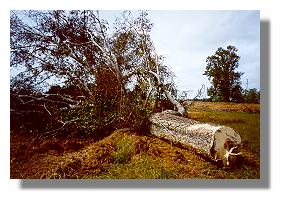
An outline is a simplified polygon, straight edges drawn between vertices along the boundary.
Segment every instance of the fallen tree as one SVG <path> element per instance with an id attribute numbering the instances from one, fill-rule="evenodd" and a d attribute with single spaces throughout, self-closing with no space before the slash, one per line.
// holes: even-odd
<path id="1" fill-rule="evenodd" d="M 176 115 L 174 115 L 178 113 L 174 111 L 166 111 L 154 114 L 150 119 L 151 123 L 151 133 L 156 136 L 181 145 L 185 147 L 190 147 L 194 148 L 198 153 L 202 154 L 207 157 L 214 161 L 219 165 L 226 167 L 231 167 L 235 165 L 238 158 L 240 158 L 239 146 L 241 145 L 241 138 L 239 134 L 235 132 L 232 128 L 226 126 L 222 126 L 204 123 L 201 123 L 197 121 Z"/>
<path id="2" fill-rule="evenodd" d="M 151 113 L 156 111 L 154 105 L 162 93 L 172 103 L 180 116 L 185 116 L 187 112 L 177 99 L 174 93 L 176 88 L 173 79 L 174 75 L 168 67 L 164 65 L 162 56 L 157 55 L 150 34 L 152 26 L 145 12 L 141 12 L 137 18 L 133 19 L 130 14 L 124 13 L 122 19 L 118 21 L 113 32 L 108 29 L 108 23 L 100 18 L 99 12 L 89 11 L 34 11 L 22 12 L 12 11 L 10 18 L 10 65 L 16 74 L 23 68 L 22 72 L 11 78 L 11 117 L 17 126 L 32 116 L 33 127 L 27 126 L 29 131 L 33 128 L 37 128 L 37 123 L 43 124 L 39 136 L 53 136 L 64 130 L 69 130 L 73 133 L 71 125 L 81 135 L 95 134 L 100 135 L 112 130 L 127 127 L 137 130 L 145 129 L 146 121 Z M 166 137 L 175 142 L 191 146 L 204 153 L 216 161 L 221 160 L 228 166 L 230 162 L 230 157 L 238 155 L 236 146 L 241 142 L 239 136 L 231 129 L 227 127 L 202 124 L 164 112 L 152 115 L 151 120 L 152 132 L 159 137 Z M 50 125 L 42 121 L 44 117 L 49 119 Z M 35 110 L 39 114 L 34 114 Z"/>
<path id="3" fill-rule="evenodd" d="M 58 134 L 73 127 L 79 134 L 90 135 L 106 135 L 112 130 L 126 127 L 136 130 L 144 130 L 145 121 L 153 111 L 155 111 L 163 91 L 169 101 L 171 101 L 183 116 L 185 110 L 175 98 L 172 93 L 176 90 L 173 80 L 174 75 L 168 67 L 163 64 L 163 57 L 156 53 L 154 44 L 151 39 L 150 32 L 153 25 L 147 17 L 147 12 L 141 12 L 134 16 L 129 12 L 123 12 L 111 30 L 107 21 L 101 18 L 99 11 L 58 11 L 11 11 L 10 20 L 10 55 L 11 73 L 17 74 L 11 77 L 10 89 L 12 98 L 11 105 L 12 120 L 16 127 L 23 122 L 36 110 L 38 114 L 29 122 L 33 124 L 43 118 L 49 117 L 52 124 L 45 125 L 45 122 L 39 122 L 44 125 L 39 131 L 36 124 L 25 129 L 35 128 L 43 135 Z"/>

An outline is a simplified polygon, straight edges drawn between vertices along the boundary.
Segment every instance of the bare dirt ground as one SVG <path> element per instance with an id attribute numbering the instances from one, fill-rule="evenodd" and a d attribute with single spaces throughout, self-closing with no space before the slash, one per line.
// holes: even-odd
<path id="1" fill-rule="evenodd" d="M 150 135 L 139 135 L 127 130 L 117 130 L 110 135 L 99 141 L 92 138 L 76 138 L 72 137 L 60 138 L 50 138 L 34 139 L 33 135 L 29 135 L 22 133 L 12 133 L 11 136 L 10 172 L 11 178 L 26 179 L 48 179 L 91 178 L 95 179 L 100 178 L 144 178 L 165 179 L 172 178 L 177 179 L 182 178 L 215 179 L 219 178 L 250 179 L 258 179 L 260 175 L 259 168 L 259 136 L 254 132 L 247 133 L 245 137 L 244 158 L 244 162 L 242 166 L 236 169 L 228 170 L 219 168 L 214 164 L 200 155 L 195 153 L 195 149 L 184 149 Z M 199 102 L 191 106 L 192 115 L 195 119 L 203 121 L 209 120 L 213 117 L 212 112 L 208 113 L 209 110 L 213 111 L 220 117 L 222 122 L 229 123 L 227 117 L 222 115 L 228 112 L 242 113 L 240 117 L 230 123 L 236 129 L 247 132 L 247 129 L 252 129 L 251 118 L 259 115 L 259 105 L 250 105 L 246 104 L 248 108 L 243 109 L 244 105 L 238 104 L 218 104 Z M 252 139 L 254 134 L 257 139 Z M 249 108 L 254 111 L 248 111 Z"/>

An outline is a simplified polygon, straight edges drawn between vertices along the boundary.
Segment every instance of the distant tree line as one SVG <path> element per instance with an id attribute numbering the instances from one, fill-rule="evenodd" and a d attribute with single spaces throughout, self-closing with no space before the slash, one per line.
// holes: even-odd
<path id="1" fill-rule="evenodd" d="M 243 92 L 243 101 L 241 102 L 252 103 L 260 103 L 260 91 L 259 91 L 255 88 L 247 90 L 245 90 Z"/>

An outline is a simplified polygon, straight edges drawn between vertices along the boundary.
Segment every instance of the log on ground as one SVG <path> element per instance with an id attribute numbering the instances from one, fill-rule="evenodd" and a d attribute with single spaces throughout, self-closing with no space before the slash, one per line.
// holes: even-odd
<path id="1" fill-rule="evenodd" d="M 152 116 L 150 120 L 151 122 L 151 133 L 156 136 L 160 138 L 166 139 L 174 143 L 182 144 L 182 146 L 195 148 L 197 152 L 206 156 L 212 160 L 225 167 L 231 167 L 235 166 L 237 160 L 239 160 L 241 153 L 239 152 L 239 148 L 241 145 L 241 138 L 239 134 L 229 127 L 199 122 L 191 119 L 179 116 L 174 114 L 176 112 L 166 111 L 165 112 L 157 113 Z"/>

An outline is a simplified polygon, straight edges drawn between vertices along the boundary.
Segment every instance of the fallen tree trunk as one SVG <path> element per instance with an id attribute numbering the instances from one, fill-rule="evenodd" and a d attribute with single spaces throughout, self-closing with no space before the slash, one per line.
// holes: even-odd
<path id="1" fill-rule="evenodd" d="M 163 112 L 154 114 L 150 119 L 151 123 L 151 133 L 156 136 L 162 138 L 166 139 L 174 143 L 177 143 L 186 147 L 190 147 L 195 148 L 198 153 L 202 154 L 225 167 L 230 167 L 234 166 L 237 160 L 241 154 L 238 149 L 241 144 L 241 138 L 239 134 L 235 132 L 232 128 L 226 126 L 222 126 L 204 123 L 201 123 L 197 121 L 175 115 L 175 111 L 165 111 Z"/>

